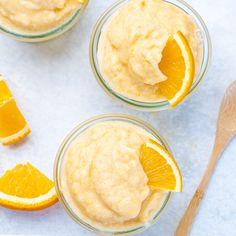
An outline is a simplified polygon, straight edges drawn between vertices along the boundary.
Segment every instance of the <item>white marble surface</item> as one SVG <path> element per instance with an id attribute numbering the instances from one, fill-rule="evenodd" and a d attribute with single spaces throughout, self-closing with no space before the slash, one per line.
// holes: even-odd
<path id="1" fill-rule="evenodd" d="M 214 138 L 217 114 L 220 100 L 226 87 L 235 79 L 236 71 L 235 61 L 236 45 L 235 41 L 236 29 L 236 0 L 188 0 L 198 10 L 208 25 L 212 37 L 213 47 L 213 60 L 207 78 L 193 97 L 174 110 L 155 113 L 140 112 L 128 109 L 110 99 L 99 86 L 95 80 L 90 68 L 88 56 L 88 47 L 91 30 L 97 18 L 113 1 L 109 0 L 99 1 L 91 0 L 80 22 L 69 32 L 57 39 L 46 43 L 36 44 L 29 44 L 17 42 L 4 36 L 0 35 L 0 69 L 28 120 L 33 132 L 27 140 L 22 144 L 12 148 L 0 147 L 0 168 L 1 172 L 19 162 L 30 161 L 49 176 L 52 176 L 54 158 L 58 147 L 65 135 L 77 124 L 94 115 L 112 112 L 126 113 L 135 115 L 149 122 L 158 129 L 167 140 L 172 148 L 182 171 L 184 184 L 183 193 L 175 195 L 172 201 L 158 223 L 141 235 L 160 236 L 172 236 L 177 225 L 204 171 L 210 155 Z M 193 227 L 191 236 L 219 236 L 223 235 L 232 236 L 236 235 L 236 180 L 236 138 L 224 154 L 216 170 Z M 71 220 L 63 210 L 59 204 L 39 212 L 19 212 L 0 208 L 0 234 L 33 234 L 70 236 L 75 235 L 92 235 Z"/>

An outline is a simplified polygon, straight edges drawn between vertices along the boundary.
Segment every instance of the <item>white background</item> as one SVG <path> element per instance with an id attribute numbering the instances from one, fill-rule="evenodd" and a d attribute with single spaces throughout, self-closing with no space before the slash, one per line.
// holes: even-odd
<path id="1" fill-rule="evenodd" d="M 89 39 L 92 28 L 98 17 L 113 1 L 109 0 L 98 1 L 91 0 L 81 20 L 72 30 L 55 40 L 38 44 L 32 44 L 17 42 L 5 36 L 0 35 L 0 70 L 12 91 L 32 130 L 32 134 L 22 144 L 15 147 L 0 147 L 0 171 L 2 172 L 20 162 L 29 161 L 52 178 L 54 158 L 59 145 L 67 133 L 75 126 L 86 119 L 98 114 L 116 112 L 135 115 L 151 123 L 168 141 L 175 155 L 183 174 L 183 193 L 175 194 L 169 206 L 162 216 L 159 222 L 141 235 L 160 236 L 172 236 L 182 215 L 198 184 L 209 159 L 214 139 L 216 121 L 220 101 L 225 89 L 236 77 L 236 0 L 192 0 L 188 1 L 202 16 L 209 28 L 213 44 L 213 57 L 208 76 L 194 96 L 174 110 L 155 113 L 138 112 L 124 107 L 107 96 L 96 82 L 89 65 L 88 52 Z M 219 236 L 223 235 L 232 236 L 236 235 L 236 170 L 236 138 L 228 148 L 221 159 L 209 187 L 193 227 L 191 236 Z M 19 212 L 0 208 L 0 234 L 33 234 L 56 235 L 92 235 L 71 220 L 63 210 L 59 204 L 39 212 Z"/>

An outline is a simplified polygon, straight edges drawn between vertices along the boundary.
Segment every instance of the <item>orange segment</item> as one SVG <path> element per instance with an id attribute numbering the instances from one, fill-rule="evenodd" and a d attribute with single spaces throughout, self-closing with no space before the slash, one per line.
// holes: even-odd
<path id="1" fill-rule="evenodd" d="M 169 102 L 172 107 L 177 106 L 186 96 L 191 88 L 194 79 L 195 69 L 194 58 L 190 47 L 187 40 L 179 30 L 177 33 L 170 37 L 162 53 L 162 59 L 160 63 L 159 62 L 159 67 L 163 74 L 167 76 L 167 80 L 159 84 L 159 91 Z"/>
<path id="2" fill-rule="evenodd" d="M 12 97 L 12 95 L 4 80 L 3 80 L 0 75 L 0 105 L 1 105 L 10 98 Z"/>
<path id="3" fill-rule="evenodd" d="M 0 205 L 9 208 L 21 210 L 38 210 L 43 209 L 52 205 L 57 202 L 57 198 L 54 186 L 54 183 L 38 170 L 29 163 L 25 164 L 26 165 L 19 164 L 12 169 L 7 171 L 0 179 Z"/>
<path id="4" fill-rule="evenodd" d="M 19 109 L 11 93 L 6 84 L 2 79 L 0 76 L 0 142 L 5 145 L 13 144 L 21 140 L 25 137 L 30 133 L 30 130 L 26 121 Z"/>
<path id="5" fill-rule="evenodd" d="M 182 191 L 182 177 L 180 171 L 176 162 L 172 156 L 167 151 L 163 146 L 152 140 L 150 140 L 144 145 L 142 145 L 140 152 L 140 160 L 144 170 L 148 178 L 148 184 L 151 188 L 155 190 L 168 191 L 174 191 L 178 192 Z"/>
<path id="6" fill-rule="evenodd" d="M 9 137 L 11 135 L 16 133 L 20 130 L 21 130 L 26 126 L 26 122 L 22 114 L 18 108 L 14 100 L 12 99 L 10 100 L 8 100 L 4 105 L 0 107 L 0 130 L 1 138 Z"/>

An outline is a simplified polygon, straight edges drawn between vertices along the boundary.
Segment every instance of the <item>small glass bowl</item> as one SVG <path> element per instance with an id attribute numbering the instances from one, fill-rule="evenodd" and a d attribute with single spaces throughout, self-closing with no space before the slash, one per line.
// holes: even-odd
<path id="1" fill-rule="evenodd" d="M 86 0 L 81 6 L 81 7 L 74 12 L 66 21 L 58 26 L 48 31 L 41 33 L 21 33 L 10 29 L 1 25 L 0 26 L 0 32 L 13 38 L 19 41 L 28 42 L 41 42 L 50 40 L 59 36 L 64 33 L 70 29 L 78 22 L 84 11 L 87 5 L 89 0 Z"/>
<path id="2" fill-rule="evenodd" d="M 99 67 L 98 58 L 97 54 L 100 37 L 104 26 L 109 19 L 115 12 L 130 0 L 120 0 L 107 9 L 100 17 L 94 27 L 90 40 L 90 62 L 94 75 L 98 82 L 108 95 L 122 102 L 130 107 L 138 110 L 149 111 L 157 111 L 169 109 L 171 108 L 169 102 L 165 100 L 157 102 L 143 102 L 128 98 L 129 97 L 124 96 L 113 90 L 106 79 L 103 77 Z M 198 86 L 205 76 L 208 68 L 211 56 L 212 47 L 209 33 L 207 28 L 204 22 L 199 14 L 189 5 L 185 1 L 181 0 L 162 0 L 173 5 L 185 12 L 186 14 L 190 15 L 199 29 L 200 37 L 202 41 L 202 62 L 191 89 L 185 99 L 191 95 L 196 90 Z"/>
<path id="3" fill-rule="evenodd" d="M 70 205 L 63 193 L 63 189 L 61 183 L 61 169 L 66 152 L 73 141 L 82 133 L 87 129 L 92 126 L 98 123 L 108 121 L 120 121 L 127 122 L 134 125 L 138 126 L 142 128 L 152 135 L 171 153 L 170 148 L 164 138 L 159 134 L 157 130 L 150 125 L 143 121 L 137 118 L 128 115 L 114 114 L 107 114 L 105 115 L 100 115 L 92 118 L 84 122 L 79 125 L 68 134 L 59 148 L 55 161 L 54 166 L 54 179 L 56 191 L 60 202 L 70 217 L 83 227 L 91 231 L 100 235 L 126 235 L 135 234 L 141 232 L 145 230 L 155 223 L 159 218 L 161 214 L 167 206 L 167 204 L 171 198 L 172 194 L 171 191 L 167 193 L 162 205 L 158 211 L 151 220 L 143 224 L 124 230 L 102 230 L 82 220 L 73 210 Z"/>

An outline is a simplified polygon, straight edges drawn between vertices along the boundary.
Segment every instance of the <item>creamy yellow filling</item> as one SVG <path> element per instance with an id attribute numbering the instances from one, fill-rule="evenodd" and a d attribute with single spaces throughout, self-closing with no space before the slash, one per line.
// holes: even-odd
<path id="1" fill-rule="evenodd" d="M 8 28 L 15 31 L 24 32 L 28 32 L 32 33 L 41 32 L 47 31 L 60 25 L 72 15 L 77 9 L 81 7 L 81 0 L 43 0 L 45 1 L 39 0 L 0 0 L 0 23 L 3 27 Z"/>
<path id="2" fill-rule="evenodd" d="M 91 127 L 82 134 L 71 144 L 66 153 L 62 169 L 62 181 L 63 193 L 75 212 L 83 219 L 87 222 L 98 227 L 109 228 L 124 228 L 147 222 L 151 217 L 161 206 L 165 197 L 165 193 L 152 192 L 147 185 L 148 180 L 139 160 L 140 146 L 147 141 L 150 137 L 144 130 L 136 126 L 123 122 L 105 122 Z"/>
<path id="3" fill-rule="evenodd" d="M 129 98 L 142 101 L 158 101 L 163 99 L 158 92 L 158 83 L 167 80 L 166 76 L 161 72 L 158 65 L 161 60 L 163 50 L 169 37 L 178 31 L 182 32 L 189 42 L 195 59 L 196 69 L 197 71 L 201 60 L 202 50 L 202 46 L 198 34 L 198 29 L 191 17 L 177 7 L 165 2 L 161 0 L 131 0 L 112 15 L 102 30 L 101 38 L 99 44 L 98 56 L 100 69 L 103 75 L 113 89 L 117 92 Z"/>

